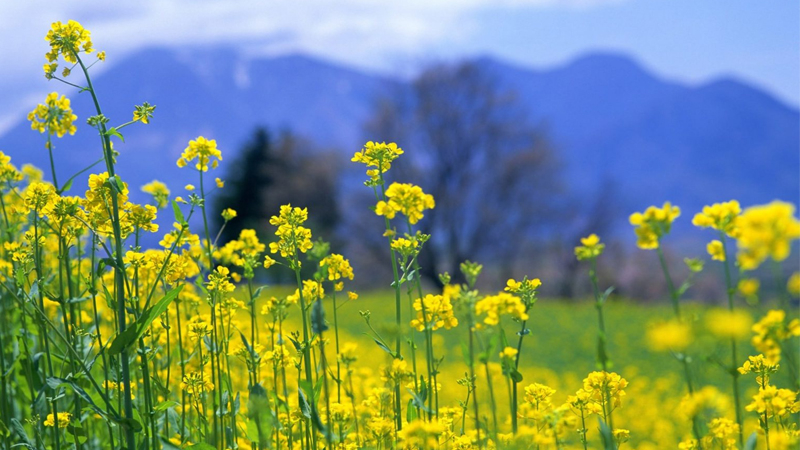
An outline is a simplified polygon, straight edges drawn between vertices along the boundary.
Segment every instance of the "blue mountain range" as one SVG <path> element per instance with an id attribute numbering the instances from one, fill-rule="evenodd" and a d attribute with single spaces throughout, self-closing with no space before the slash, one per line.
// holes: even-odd
<path id="1" fill-rule="evenodd" d="M 624 212 L 630 212 L 669 200 L 691 213 L 706 204 L 735 198 L 747 205 L 782 199 L 796 203 L 800 200 L 800 115 L 797 109 L 744 82 L 727 77 L 694 87 L 663 79 L 642 67 L 634 59 L 620 54 L 592 53 L 559 67 L 539 70 L 518 66 L 488 56 L 475 59 L 505 88 L 514 91 L 527 109 L 530 119 L 546 128 L 563 167 L 566 184 L 579 193 L 593 193 L 603 181 L 612 181 L 620 195 L 615 200 Z M 371 116 L 376 99 L 408 86 L 407 80 L 366 72 L 302 54 L 248 60 L 230 49 L 155 49 L 136 52 L 98 75 L 94 85 L 111 125 L 130 121 L 134 105 L 147 101 L 158 106 L 151 125 L 134 124 L 124 130 L 125 143 L 116 141 L 120 174 L 136 193 L 139 186 L 156 178 L 168 183 L 177 194 L 186 183 L 196 183 L 197 174 L 174 164 L 189 140 L 201 135 L 216 139 L 225 159 L 233 158 L 258 125 L 293 130 L 325 148 L 336 149 L 347 159 L 369 139 L 362 126 Z M 99 137 L 84 124 L 75 135 L 56 140 L 54 152 L 61 182 L 99 157 Z M 21 115 L 19 123 L 0 136 L 0 147 L 17 165 L 32 163 L 44 169 L 49 166 L 43 136 L 33 131 Z M 81 124 L 94 113 L 89 94 L 51 80 L 51 88 L 69 96 Z M 85 176 L 72 187 L 73 194 L 85 191 Z M 143 194 L 133 193 L 134 200 L 144 200 Z M 225 161 L 218 175 L 224 178 Z"/>

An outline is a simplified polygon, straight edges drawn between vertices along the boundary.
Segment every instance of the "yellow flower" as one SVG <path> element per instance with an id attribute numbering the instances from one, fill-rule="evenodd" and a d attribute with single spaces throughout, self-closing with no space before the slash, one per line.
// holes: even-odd
<path id="1" fill-rule="evenodd" d="M 740 310 L 731 311 L 723 309 L 714 309 L 707 313 L 705 319 L 707 329 L 714 335 L 719 338 L 740 339 L 744 337 L 749 333 L 752 323 L 752 318 L 747 312 Z"/>
<path id="2" fill-rule="evenodd" d="M 411 224 L 415 224 L 423 218 L 423 211 L 427 209 L 431 209 L 435 207 L 435 203 L 433 196 L 424 193 L 420 187 L 411 184 L 397 183 L 392 183 L 385 193 L 388 201 L 379 201 L 375 210 L 376 214 L 392 219 L 398 211 L 406 216 Z"/>
<path id="3" fill-rule="evenodd" d="M 587 237 L 581 239 L 581 246 L 575 247 L 575 254 L 578 260 L 584 260 L 596 258 L 603 252 L 605 245 L 601 243 L 599 238 L 596 234 L 592 234 Z"/>
<path id="4" fill-rule="evenodd" d="M 780 361 L 781 357 L 781 350 L 782 342 L 792 337 L 800 336 L 800 320 L 796 319 L 791 320 L 788 324 L 785 322 L 786 314 L 784 310 L 770 310 L 764 317 L 752 326 L 752 330 L 755 334 L 751 340 L 751 343 L 756 350 L 765 355 L 768 360 L 772 363 L 776 363 Z"/>
<path id="5" fill-rule="evenodd" d="M 737 287 L 740 294 L 745 297 L 753 297 L 757 295 L 760 287 L 760 281 L 755 278 L 742 278 L 738 283 Z"/>
<path id="6" fill-rule="evenodd" d="M 141 187 L 141 191 L 152 195 L 155 201 L 158 208 L 162 208 L 166 206 L 170 192 L 167 186 L 162 182 L 155 180 Z"/>
<path id="7" fill-rule="evenodd" d="M 787 284 L 787 291 L 792 295 L 796 297 L 800 297 L 800 272 L 794 272 L 789 278 Z"/>
<path id="8" fill-rule="evenodd" d="M 265 255 L 264 259 L 263 266 L 265 269 L 269 269 L 270 267 L 276 263 L 276 261 L 268 255 Z"/>
<path id="9" fill-rule="evenodd" d="M 348 291 L 348 299 L 351 300 L 357 300 L 359 296 L 358 295 L 357 293 L 352 291 Z"/>
<path id="10" fill-rule="evenodd" d="M 354 277 L 353 270 L 348 260 L 339 254 L 331 254 L 320 261 L 320 267 L 327 267 L 328 280 L 333 281 L 339 280 L 345 278 L 352 280 Z"/>
<path id="11" fill-rule="evenodd" d="M 44 422 L 44 426 L 62 428 L 66 428 L 69 424 L 72 418 L 72 414 L 68 412 L 58 412 L 58 417 L 57 421 L 52 413 L 48 415 Z"/>
<path id="12" fill-rule="evenodd" d="M 753 396 L 752 402 L 744 408 L 748 411 L 756 411 L 762 418 L 765 414 L 768 417 L 785 417 L 800 411 L 800 403 L 797 402 L 797 393 L 788 389 L 780 389 L 771 385 L 767 385 L 759 388 L 759 392 Z"/>
<path id="13" fill-rule="evenodd" d="M 680 209 L 676 206 L 672 206 L 670 202 L 665 202 L 662 208 L 658 208 L 654 206 L 650 206 L 642 213 L 634 213 L 629 218 L 630 224 L 634 226 L 637 237 L 637 246 L 643 249 L 655 249 L 659 247 L 660 239 L 670 232 L 671 226 L 675 219 L 680 216 Z"/>
<path id="14" fill-rule="evenodd" d="M 753 270 L 768 258 L 779 262 L 784 260 L 789 256 L 791 248 L 791 242 L 800 238 L 800 221 L 794 216 L 795 208 L 793 204 L 777 201 L 769 204 L 747 208 L 738 221 L 739 233 L 737 239 L 738 252 L 737 259 L 739 266 L 744 270 Z"/>
<path id="15" fill-rule="evenodd" d="M 696 214 L 692 221 L 693 225 L 703 228 L 709 227 L 721 231 L 731 237 L 737 237 L 737 222 L 741 209 L 739 202 L 735 200 L 722 203 L 717 203 L 703 208 L 702 212 Z"/>
<path id="16" fill-rule="evenodd" d="M 27 118 L 31 123 L 31 128 L 42 133 L 46 132 L 50 135 L 55 135 L 60 138 L 67 134 L 74 135 L 76 131 L 76 127 L 73 123 L 77 120 L 77 116 L 73 112 L 70 105 L 70 100 L 63 95 L 59 97 L 58 93 L 52 92 L 46 98 L 44 104 L 40 104 L 28 114 Z"/>
<path id="17" fill-rule="evenodd" d="M 223 188 L 224 186 L 224 181 L 217 177 L 216 179 L 215 177 L 215 183 L 218 188 Z"/>
<path id="18" fill-rule="evenodd" d="M 49 63 L 55 63 L 61 54 L 68 63 L 77 64 L 77 55 L 82 52 L 89 53 L 94 51 L 89 31 L 83 28 L 81 24 L 73 20 L 69 20 L 66 25 L 59 21 L 51 24 L 51 30 L 49 30 L 45 38 L 49 42 L 50 50 L 45 55 Z"/>
<path id="19" fill-rule="evenodd" d="M 221 215 L 226 222 L 231 220 L 236 217 L 237 217 L 237 212 L 231 208 L 227 208 L 222 211 Z"/>
<path id="20" fill-rule="evenodd" d="M 368 167 L 376 167 L 366 172 L 373 180 L 377 180 L 380 176 L 391 168 L 391 163 L 403 153 L 403 150 L 394 143 L 385 144 L 385 142 L 379 143 L 369 141 L 364 146 L 361 151 L 355 153 L 351 161 L 364 163 Z"/>
<path id="21" fill-rule="evenodd" d="M 278 242 L 269 243 L 270 253 L 279 253 L 284 258 L 289 259 L 291 269 L 300 268 L 300 262 L 297 256 L 297 252 L 305 253 L 313 247 L 311 230 L 302 226 L 308 217 L 308 212 L 306 208 L 293 207 L 289 204 L 281 206 L 279 216 L 271 216 L 270 224 L 277 227 L 275 235 L 279 237 Z"/>
<path id="22" fill-rule="evenodd" d="M 724 246 L 722 242 L 718 240 L 712 240 L 706 247 L 707 251 L 713 260 L 725 261 L 725 250 Z"/>
<path id="23" fill-rule="evenodd" d="M 590 397 L 594 401 L 598 403 L 603 403 L 609 401 L 614 408 L 621 406 L 622 398 L 626 395 L 624 389 L 628 386 L 628 382 L 618 374 L 613 372 L 596 371 L 590 373 L 583 381 L 583 389 Z"/>
<path id="24" fill-rule="evenodd" d="M 149 124 L 151 118 L 152 118 L 156 105 L 151 105 L 147 102 L 145 102 L 141 105 L 136 105 L 133 115 L 133 121 L 139 121 L 145 124 Z"/>
<path id="25" fill-rule="evenodd" d="M 518 320 L 527 320 L 528 316 L 525 305 L 522 302 L 519 297 L 510 294 L 506 292 L 499 292 L 497 295 L 487 296 L 475 303 L 475 315 L 482 319 L 482 322 L 478 323 L 476 327 L 481 328 L 485 325 L 492 326 L 499 324 L 501 316 L 506 315 Z"/>
<path id="26" fill-rule="evenodd" d="M 450 329 L 458 325 L 458 320 L 455 318 L 453 308 L 449 298 L 445 298 L 441 295 L 428 294 L 423 298 L 414 300 L 413 307 L 416 312 L 416 317 L 411 321 L 410 325 L 419 331 L 427 329 L 432 330 L 436 330 L 440 328 Z"/>
<path id="27" fill-rule="evenodd" d="M 218 167 L 218 163 L 223 160 L 221 153 L 217 148 L 216 140 L 208 140 L 200 135 L 196 140 L 192 140 L 186 148 L 177 162 L 178 167 L 184 167 L 190 162 L 197 159 L 197 163 L 195 164 L 195 168 L 204 172 L 208 171 L 209 167 L 214 168 Z"/>
<path id="28" fill-rule="evenodd" d="M 676 320 L 672 320 L 653 324 L 648 328 L 646 335 L 648 344 L 651 350 L 656 351 L 681 351 L 688 347 L 692 340 L 691 328 L 685 323 Z"/>
<path id="29" fill-rule="evenodd" d="M 191 192 L 195 190 L 195 186 L 191 184 L 186 184 L 188 185 L 185 185 L 184 189 Z"/>

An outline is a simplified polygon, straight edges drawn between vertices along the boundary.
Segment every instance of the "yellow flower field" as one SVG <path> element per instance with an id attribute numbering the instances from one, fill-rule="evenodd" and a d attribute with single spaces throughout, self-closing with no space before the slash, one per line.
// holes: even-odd
<path id="1" fill-rule="evenodd" d="M 222 243 L 207 214 L 206 196 L 211 186 L 224 189 L 225 181 L 214 175 L 225 157 L 215 140 L 200 136 L 188 142 L 176 165 L 198 176 L 185 198 L 172 195 L 164 182 L 129 187 L 114 158 L 125 128 L 158 120 L 154 104 L 134 106 L 131 120 L 117 125 L 104 114 L 91 81 L 91 68 L 107 58 L 94 50 L 90 32 L 74 21 L 52 24 L 44 72 L 50 82 L 76 87 L 92 96 L 97 115 L 77 118 L 66 96 L 53 92 L 27 116 L 52 157 L 53 139 L 78 132 L 99 134 L 98 156 L 106 167 L 87 176 L 58 180 L 52 163 L 48 173 L 0 154 L 0 375 L 0 449 L 457 449 L 798 449 L 800 319 L 797 308 L 800 274 L 784 275 L 782 267 L 800 233 L 794 205 L 779 201 L 744 208 L 735 200 L 707 206 L 686 219 L 686 212 L 668 202 L 630 215 L 630 239 L 662 265 L 652 276 L 666 281 L 668 304 L 644 306 L 617 297 L 598 275 L 606 245 L 594 233 L 576 242 L 575 252 L 593 289 L 590 302 L 570 303 L 538 296 L 544 280 L 533 274 L 483 293 L 476 288 L 484 266 L 464 260 L 460 274 L 440 274 L 441 290 L 421 283 L 419 254 L 431 237 L 414 228 L 437 204 L 423 187 L 386 180 L 392 164 L 405 153 L 396 143 L 369 142 L 353 152 L 352 163 L 365 165 L 364 188 L 373 191 L 374 203 L 362 205 L 382 218 L 385 253 L 393 278 L 374 282 L 386 290 L 357 293 L 350 286 L 356 275 L 346 256 L 315 241 L 305 208 L 286 204 L 273 214 L 271 242 L 261 242 L 254 230 L 243 230 L 237 239 Z M 672 275 L 664 255 L 675 220 L 688 220 L 708 234 L 707 259 L 686 259 L 688 279 Z M 721 265 L 727 294 L 725 307 L 713 308 L 685 299 L 694 279 L 708 265 Z M 266 288 L 259 282 L 278 265 L 294 273 L 294 285 Z M 151 194 L 150 204 L 135 204 L 128 199 L 132 188 Z M 759 281 L 748 272 L 771 265 L 776 279 Z M 760 285 L 778 282 L 777 298 L 759 298 Z M 159 229 L 155 219 L 164 213 L 176 217 L 173 229 Z M 147 232 L 161 239 L 154 249 L 141 246 Z M 224 209 L 223 224 L 236 219 L 236 210 Z"/>

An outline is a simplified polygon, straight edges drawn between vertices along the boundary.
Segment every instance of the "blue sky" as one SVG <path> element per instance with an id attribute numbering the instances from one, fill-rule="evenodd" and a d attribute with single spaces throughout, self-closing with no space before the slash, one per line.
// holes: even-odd
<path id="1" fill-rule="evenodd" d="M 690 84 L 699 84 L 724 76 L 732 76 L 756 85 L 795 107 L 800 103 L 800 7 L 796 0 L 411 0 L 399 2 L 363 0 L 298 0 L 264 1 L 242 0 L 163 0 L 113 1 L 65 0 L 55 1 L 30 0 L 0 2 L 0 46 L 6 56 L 0 85 L 0 133 L 9 120 L 8 112 L 34 103 L 43 92 L 51 88 L 40 74 L 47 45 L 43 38 L 51 21 L 76 19 L 92 31 L 96 47 L 108 51 L 108 65 L 140 47 L 226 44 L 249 55 L 276 54 L 300 51 L 375 71 L 409 75 L 423 62 L 439 58 L 451 59 L 487 53 L 533 68 L 555 67 L 592 50 L 619 51 L 630 55 L 659 76 Z"/>

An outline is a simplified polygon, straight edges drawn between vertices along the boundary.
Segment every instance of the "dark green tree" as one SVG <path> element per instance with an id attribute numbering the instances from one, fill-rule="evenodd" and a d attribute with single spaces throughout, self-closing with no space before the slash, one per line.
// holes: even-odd
<path id="1" fill-rule="evenodd" d="M 287 131 L 279 133 L 276 139 L 266 128 L 258 128 L 230 166 L 224 188 L 214 203 L 215 217 L 221 227 L 222 223 L 221 211 L 232 207 L 238 215 L 226 225 L 219 240 L 219 245 L 237 238 L 242 229 L 255 229 L 262 242 L 271 242 L 274 237 L 274 228 L 269 223 L 270 217 L 277 214 L 281 205 L 286 204 L 309 208 L 309 225 L 315 237 L 328 241 L 332 239 L 340 217 L 337 204 L 337 160 L 331 153 L 320 149 L 306 140 Z"/>

